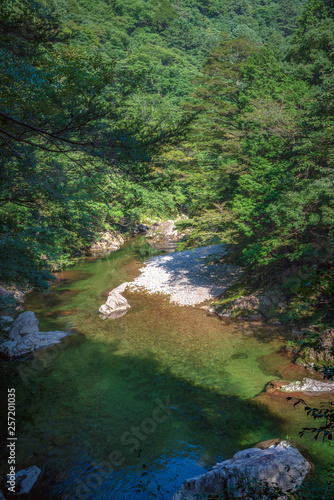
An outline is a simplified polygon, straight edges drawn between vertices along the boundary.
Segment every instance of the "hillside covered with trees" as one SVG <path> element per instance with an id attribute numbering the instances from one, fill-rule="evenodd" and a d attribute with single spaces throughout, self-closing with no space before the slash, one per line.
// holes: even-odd
<path id="1" fill-rule="evenodd" d="M 160 0 L 69 0 L 50 1 L 4 0 L 0 11 L 1 97 L 0 124 L 1 156 L 1 284 L 47 288 L 53 270 L 71 262 L 100 230 L 123 228 L 139 222 L 145 217 L 166 218 L 185 214 L 189 219 L 182 225 L 189 230 L 185 246 L 195 246 L 212 241 L 213 236 L 234 247 L 229 259 L 245 267 L 249 281 L 260 287 L 275 281 L 291 300 L 283 321 L 303 320 L 320 325 L 333 321 L 333 179 L 333 108 L 334 8 L 330 0 Z"/>

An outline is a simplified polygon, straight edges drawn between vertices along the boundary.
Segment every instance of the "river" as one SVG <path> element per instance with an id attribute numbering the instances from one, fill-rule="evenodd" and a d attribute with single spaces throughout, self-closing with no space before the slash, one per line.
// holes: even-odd
<path id="1" fill-rule="evenodd" d="M 43 475 L 31 498 L 42 499 L 71 499 L 122 500 L 158 498 L 168 500 L 177 487 L 187 478 L 204 472 L 217 462 L 227 459 L 240 449 L 271 438 L 293 438 L 305 446 L 309 457 L 322 469 L 334 458 L 333 449 L 322 443 L 315 443 L 311 437 L 298 438 L 298 430 L 308 422 L 302 409 L 295 409 L 287 402 L 283 408 L 257 397 L 269 381 L 279 378 L 282 369 L 289 361 L 281 351 L 286 331 L 260 323 L 222 321 L 198 308 L 172 305 L 166 297 L 135 292 L 126 295 L 132 307 L 126 315 L 116 320 L 101 320 L 98 309 L 110 289 L 137 276 L 143 260 L 149 255 L 148 245 L 139 237 L 105 258 L 83 260 L 60 275 L 48 294 L 30 293 L 25 309 L 34 311 L 39 319 L 41 330 L 71 329 L 74 333 L 60 345 L 40 352 L 24 361 L 1 364 L 2 380 L 16 388 L 17 408 L 17 469 L 36 465 L 42 469 Z M 2 476 L 8 471 L 4 461 L 1 470 Z M 303 373 L 297 371 L 293 375 L 301 378 Z M 6 449 L 1 458 L 6 461 Z"/>

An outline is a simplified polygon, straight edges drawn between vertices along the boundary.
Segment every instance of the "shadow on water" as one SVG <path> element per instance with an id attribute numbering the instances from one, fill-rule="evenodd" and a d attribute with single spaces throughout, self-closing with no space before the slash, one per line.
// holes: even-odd
<path id="1" fill-rule="evenodd" d="M 15 387 L 17 396 L 17 470 L 36 464 L 44 473 L 30 498 L 38 500 L 72 499 L 123 500 L 161 498 L 168 500 L 181 481 L 205 471 L 215 463 L 230 457 L 237 451 L 262 440 L 278 437 L 285 438 L 292 428 L 289 423 L 290 413 L 283 414 L 265 401 L 253 399 L 276 374 L 276 365 L 287 361 L 278 359 L 284 331 L 259 323 L 221 321 L 196 308 L 173 306 L 166 297 L 132 293 L 127 297 L 133 306 L 125 316 L 114 321 L 102 321 L 97 312 L 104 299 L 101 292 L 137 277 L 140 263 L 141 242 L 132 242 L 108 257 L 78 263 L 53 286 L 49 295 L 30 294 L 27 307 L 38 315 L 41 330 L 73 330 L 77 332 L 55 348 L 42 351 L 22 362 L 0 364 L 2 388 Z M 144 466 L 152 482 L 144 492 L 137 492 Z M 94 481 L 91 475 L 101 462 L 108 462 L 107 472 L 102 476 L 100 471 Z M 7 452 L 5 447 L 1 453 L 1 477 L 7 473 Z M 2 428 L 6 428 L 6 402 L 4 397 L 1 410 Z"/>
<path id="2" fill-rule="evenodd" d="M 282 341 L 284 336 L 291 337 L 290 332 L 286 328 L 282 327 L 278 328 L 278 327 L 273 328 L 268 324 L 261 321 L 249 321 L 230 318 L 225 319 L 220 320 L 223 325 L 229 326 L 233 326 L 236 332 L 241 335 L 247 337 L 251 337 L 261 344 L 267 344 L 272 342 L 274 338 L 279 339 Z M 283 347 L 283 341 L 282 344 Z"/>
<path id="3" fill-rule="evenodd" d="M 255 442 L 275 437 L 279 434 L 280 418 L 273 419 L 270 413 L 253 402 L 234 396 L 225 396 L 209 388 L 194 384 L 161 368 L 161 364 L 151 354 L 135 356 L 124 355 L 117 341 L 106 345 L 87 340 L 80 346 L 71 346 L 59 352 L 58 356 L 40 371 L 31 371 L 33 360 L 26 361 L 29 374 L 25 384 L 17 377 L 19 363 L 3 368 L 11 384 L 15 383 L 20 401 L 17 418 L 18 438 L 18 468 L 35 464 L 43 470 L 43 478 L 34 492 L 33 498 L 40 500 L 61 498 L 68 493 L 74 498 L 80 481 L 85 482 L 98 463 L 109 461 L 111 452 L 118 450 L 124 462 L 102 478 L 104 480 L 91 489 L 91 499 L 114 499 L 149 498 L 146 491 L 143 497 L 136 496 L 134 488 L 138 486 L 144 463 L 156 476 L 162 488 L 168 491 L 171 486 L 170 477 L 178 470 L 175 487 L 187 477 L 201 473 L 218 461 L 226 459 L 240 449 Z M 156 408 L 160 409 L 158 415 L 162 422 L 152 425 L 152 417 Z M 157 398 L 167 409 L 157 404 Z"/>

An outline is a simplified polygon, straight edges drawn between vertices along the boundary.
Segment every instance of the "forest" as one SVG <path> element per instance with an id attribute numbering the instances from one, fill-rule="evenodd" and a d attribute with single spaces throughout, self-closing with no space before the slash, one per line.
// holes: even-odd
<path id="1" fill-rule="evenodd" d="M 290 299 L 282 321 L 300 321 L 320 328 L 333 320 L 334 176 L 333 172 L 334 56 L 334 7 L 331 0 L 160 0 L 61 0 L 55 1 L 3 0 L 0 12 L 1 62 L 1 106 L 0 115 L 1 173 L 0 282 L 5 286 L 47 289 L 54 269 L 61 269 L 83 255 L 89 242 L 101 229 L 127 230 L 147 217 L 166 219 L 187 216 L 180 224 L 189 234 L 182 247 L 191 248 L 216 240 L 233 247 L 227 259 L 245 267 L 247 273 L 241 288 L 276 283 Z"/>

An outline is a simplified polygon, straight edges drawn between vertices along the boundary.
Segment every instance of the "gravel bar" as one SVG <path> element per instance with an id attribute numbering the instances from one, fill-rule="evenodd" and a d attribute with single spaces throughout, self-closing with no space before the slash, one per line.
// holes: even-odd
<path id="1" fill-rule="evenodd" d="M 242 271 L 240 267 L 218 263 L 214 263 L 211 261 L 220 259 L 226 252 L 226 247 L 223 245 L 213 245 L 150 258 L 144 267 L 140 269 L 141 275 L 128 285 L 131 290 L 145 290 L 150 293 L 162 293 L 170 296 L 170 301 L 179 305 L 197 305 L 218 296 L 238 279 Z"/>

